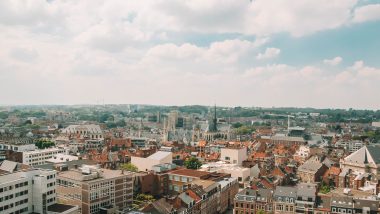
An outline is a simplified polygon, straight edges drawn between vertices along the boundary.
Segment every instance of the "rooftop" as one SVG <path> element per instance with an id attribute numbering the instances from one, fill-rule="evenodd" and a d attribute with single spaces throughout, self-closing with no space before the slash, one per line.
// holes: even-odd
<path id="1" fill-rule="evenodd" d="M 179 170 L 175 170 L 168 173 L 171 174 L 173 174 L 185 176 L 194 177 L 200 177 L 205 176 L 209 174 L 209 172 L 195 170 L 189 169 L 177 169 Z"/>

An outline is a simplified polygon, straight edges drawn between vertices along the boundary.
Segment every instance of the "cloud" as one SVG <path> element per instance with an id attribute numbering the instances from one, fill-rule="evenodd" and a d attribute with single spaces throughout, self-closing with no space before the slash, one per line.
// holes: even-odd
<path id="1" fill-rule="evenodd" d="M 354 12 L 353 22 L 355 23 L 359 23 L 369 21 L 373 21 L 380 20 L 380 4 L 369 4 L 371 5 L 366 5 L 355 9 Z"/>
<path id="2" fill-rule="evenodd" d="M 0 73 L 1 78 L 0 91 L 12 91 L 1 97 L 0 104 L 50 104 L 95 103 L 103 98 L 106 103 L 125 103 L 188 104 L 210 104 L 210 99 L 223 105 L 289 106 L 342 107 L 380 108 L 378 100 L 373 99 L 379 89 L 379 68 L 366 65 L 363 59 L 344 69 L 339 66 L 333 72 L 305 63 L 290 64 L 282 58 L 267 65 L 268 61 L 255 59 L 268 59 L 277 56 L 286 49 L 267 48 L 260 53 L 264 46 L 271 46 L 270 41 L 280 34 L 302 37 L 321 31 L 338 28 L 352 23 L 375 20 L 376 14 L 366 18 L 359 18 L 373 13 L 366 5 L 355 9 L 357 0 L 325 0 L 305 2 L 294 0 L 267 1 L 263 0 L 248 1 L 220 0 L 201 1 L 149 0 L 134 1 L 102 0 L 61 1 L 31 0 L 0 0 Z M 337 59 L 326 59 L 335 64 Z"/>
<path id="3" fill-rule="evenodd" d="M 265 52 L 263 53 L 259 53 L 256 57 L 256 59 L 260 60 L 264 59 L 268 59 L 277 57 L 280 54 L 281 50 L 276 48 L 266 48 Z"/>
<path id="4" fill-rule="evenodd" d="M 335 66 L 340 64 L 343 60 L 343 58 L 339 56 L 336 57 L 331 59 L 327 59 L 323 60 L 323 63 L 327 65 Z"/>

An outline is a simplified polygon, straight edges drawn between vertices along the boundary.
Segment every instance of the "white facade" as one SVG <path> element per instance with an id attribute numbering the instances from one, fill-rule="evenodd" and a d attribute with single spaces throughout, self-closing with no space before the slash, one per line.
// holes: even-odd
<path id="1" fill-rule="evenodd" d="M 36 149 L 36 146 L 33 144 L 19 144 L 21 145 L 15 144 L 9 144 L 4 142 L 0 142 L 0 150 L 11 150 L 17 152 L 32 151 Z"/>
<path id="2" fill-rule="evenodd" d="M 342 140 L 338 141 L 335 145 L 338 147 L 342 147 L 349 151 L 351 153 L 352 153 L 362 148 L 365 144 L 361 141 L 345 141 Z"/>
<path id="3" fill-rule="evenodd" d="M 52 170 L 30 170 L 28 171 L 21 171 L 13 173 L 1 175 L 0 178 L 0 213 L 4 214 L 13 213 L 47 213 L 47 207 L 56 203 L 56 193 L 55 189 L 56 185 L 56 171 Z"/>
<path id="4" fill-rule="evenodd" d="M 38 149 L 33 151 L 29 151 L 23 152 L 23 164 L 34 166 L 39 165 L 46 164 L 48 159 L 50 159 L 54 156 L 58 154 L 64 154 L 66 153 L 65 149 L 59 148 L 50 148 L 48 149 L 41 149 L 43 150 Z"/>
<path id="5" fill-rule="evenodd" d="M 153 166 L 160 164 L 165 164 L 172 163 L 172 152 L 169 152 L 159 151 L 146 158 L 138 157 L 131 157 L 131 163 L 137 167 L 139 171 L 148 171 L 153 170 Z"/>
<path id="6" fill-rule="evenodd" d="M 92 139 L 102 140 L 104 139 L 103 132 L 100 127 L 101 126 L 92 124 L 90 125 L 71 125 L 62 130 L 62 133 L 72 135 L 78 135 L 81 137 L 86 137 Z"/>
<path id="7" fill-rule="evenodd" d="M 70 161 L 78 160 L 79 159 L 78 156 L 76 156 L 64 154 L 58 153 L 60 154 L 53 155 L 53 157 L 49 159 L 46 160 L 47 162 L 52 163 L 62 163 Z"/>
<path id="8" fill-rule="evenodd" d="M 221 153 L 220 160 L 228 163 L 242 165 L 243 160 L 247 160 L 247 148 L 245 147 L 243 148 L 236 149 L 234 148 L 223 148 L 221 149 Z"/>

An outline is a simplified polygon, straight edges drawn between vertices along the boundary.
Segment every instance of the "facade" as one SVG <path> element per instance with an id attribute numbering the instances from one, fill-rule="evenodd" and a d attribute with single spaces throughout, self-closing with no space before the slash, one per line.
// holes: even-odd
<path id="1" fill-rule="evenodd" d="M 311 158 L 302 165 L 298 167 L 297 175 L 299 178 L 301 182 L 318 182 L 322 180 L 324 174 L 328 169 L 328 168 L 325 164 L 320 162 L 319 159 L 317 159 Z"/>
<path id="2" fill-rule="evenodd" d="M 340 140 L 334 144 L 336 145 L 334 146 L 339 147 L 343 147 L 345 150 L 350 152 L 351 153 L 352 153 L 358 150 L 364 146 L 365 145 L 364 142 L 356 140 L 350 140 L 348 141 L 344 140 Z"/>
<path id="3" fill-rule="evenodd" d="M 297 196 L 295 209 L 295 213 L 313 213 L 316 206 L 316 201 L 317 189 L 315 184 L 305 183 L 299 183 L 297 186 Z"/>
<path id="4" fill-rule="evenodd" d="M 70 125 L 62 130 L 62 133 L 67 135 L 79 137 L 77 138 L 86 138 L 96 140 L 104 140 L 103 132 L 99 125 L 89 124 L 87 125 Z"/>
<path id="5" fill-rule="evenodd" d="M 237 193 L 238 193 L 239 189 L 239 185 L 236 178 L 225 178 L 222 180 L 217 182 L 220 184 L 220 191 L 219 206 L 218 210 L 222 213 L 226 212 L 229 209 L 233 208 L 234 202 L 234 198 Z"/>
<path id="6" fill-rule="evenodd" d="M 58 201 L 67 204 L 79 206 L 80 213 L 89 214 L 97 213 L 101 210 L 123 210 L 132 204 L 133 190 L 132 173 L 119 170 L 100 169 L 94 166 L 82 165 L 82 167 L 77 169 L 72 169 L 67 171 L 63 171 L 58 174 L 57 181 L 57 195 Z"/>
<path id="7" fill-rule="evenodd" d="M 241 148 L 221 148 L 221 153 L 220 160 L 224 161 L 228 163 L 240 165 L 241 166 L 243 162 L 243 161 L 247 160 L 247 148 L 245 147 Z"/>
<path id="8" fill-rule="evenodd" d="M 297 137 L 285 136 L 275 135 L 270 138 L 271 143 L 275 144 L 279 144 L 287 146 L 298 145 L 302 145 L 306 144 L 307 141 L 303 140 L 305 139 L 301 137 Z"/>
<path id="9" fill-rule="evenodd" d="M 273 191 L 268 189 L 264 189 L 260 188 L 256 190 L 255 190 L 247 188 L 241 191 L 235 196 L 234 205 L 234 214 L 246 213 L 253 214 L 260 212 L 269 213 L 273 213 L 273 205 L 272 201 Z"/>
<path id="10" fill-rule="evenodd" d="M 295 204 L 297 197 L 297 189 L 298 188 L 294 187 L 277 186 L 273 195 L 273 199 L 274 203 L 273 205 L 274 211 L 275 214 L 283 213 L 284 214 L 291 214 L 295 213 Z"/>
<path id="11" fill-rule="evenodd" d="M 14 162 L 6 161 L 1 164 L 1 170 L 6 173 L 0 175 L 0 213 L 5 214 L 35 213 L 44 214 L 57 213 L 71 214 L 77 212 L 78 208 L 74 206 L 65 206 L 63 210 L 60 204 L 56 204 L 56 179 L 57 175 L 56 171 L 52 170 L 33 169 L 15 170 L 18 163 Z M 56 210 L 57 206 L 61 208 L 58 213 Z"/>

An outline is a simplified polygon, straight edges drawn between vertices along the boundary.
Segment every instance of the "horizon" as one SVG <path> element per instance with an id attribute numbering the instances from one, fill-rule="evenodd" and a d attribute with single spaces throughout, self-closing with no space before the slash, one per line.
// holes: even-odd
<path id="1" fill-rule="evenodd" d="M 6 105 L 0 104 L 0 108 L 3 107 L 56 107 L 60 106 L 64 107 L 83 106 L 83 107 L 90 106 L 104 107 L 111 106 L 119 106 L 128 105 L 145 106 L 162 107 L 166 108 L 183 107 L 197 106 L 204 107 L 214 107 L 214 103 L 213 105 L 193 104 L 181 105 L 159 104 L 125 103 L 116 103 L 94 104 L 86 104 L 82 103 L 84 104 L 28 104 L 10 105 Z M 217 108 L 244 108 L 269 109 L 295 109 L 304 110 L 308 109 L 317 110 L 343 110 L 347 111 L 351 110 L 360 111 L 380 111 L 380 109 L 369 109 L 349 108 L 339 108 L 327 107 L 323 108 L 309 107 L 286 106 L 273 106 L 269 107 L 261 106 L 238 106 L 240 105 L 232 106 L 220 105 L 216 105 Z"/>

